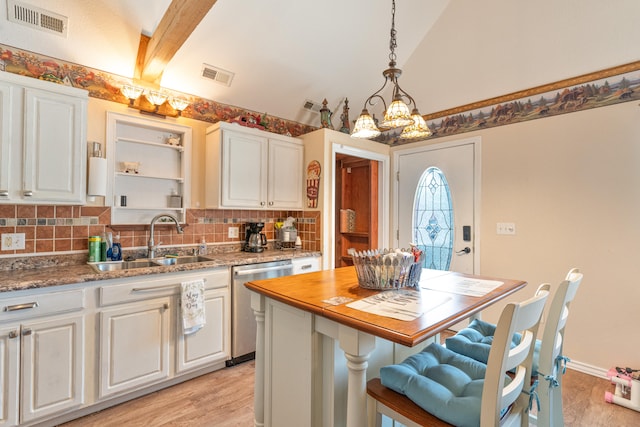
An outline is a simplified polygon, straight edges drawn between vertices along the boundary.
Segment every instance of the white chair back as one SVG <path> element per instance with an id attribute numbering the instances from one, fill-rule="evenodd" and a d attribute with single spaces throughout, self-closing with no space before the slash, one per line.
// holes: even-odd
<path id="1" fill-rule="evenodd" d="M 569 306 L 575 297 L 584 275 L 577 268 L 573 268 L 568 273 L 565 279 L 559 285 L 549 307 L 543 333 L 538 362 L 539 380 L 537 392 L 540 399 L 540 408 L 535 418 L 539 427 L 562 427 L 564 423 L 563 418 L 561 386 L 563 365 L 567 361 L 562 354 L 565 335 L 565 328 L 569 313 Z"/>
<path id="2" fill-rule="evenodd" d="M 489 356 L 483 392 L 481 418 L 481 426 L 499 425 L 500 421 L 499 416 L 501 409 L 513 404 L 511 411 L 502 422 L 508 424 L 522 423 L 523 418 L 528 418 L 525 414 L 529 404 L 529 397 L 523 394 L 523 390 L 528 390 L 528 386 L 531 380 L 531 370 L 534 346 L 542 313 L 549 293 L 548 286 L 542 285 L 533 297 L 519 304 L 513 303 L 508 304 L 503 311 L 497 324 Z M 514 377 L 508 385 L 504 387 L 504 372 L 515 371 Z M 519 344 L 511 348 L 513 336 L 518 332 L 522 334 L 522 338 Z"/>

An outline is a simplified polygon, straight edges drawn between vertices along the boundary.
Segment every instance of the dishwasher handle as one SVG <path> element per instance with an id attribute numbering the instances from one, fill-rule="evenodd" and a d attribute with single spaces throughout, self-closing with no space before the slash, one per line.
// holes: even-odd
<path id="1" fill-rule="evenodd" d="M 279 271 L 288 270 L 293 271 L 293 265 L 279 265 L 281 266 L 266 267 L 235 271 L 235 276 L 243 276 L 252 275 L 258 273 L 262 273 L 272 271 Z"/>

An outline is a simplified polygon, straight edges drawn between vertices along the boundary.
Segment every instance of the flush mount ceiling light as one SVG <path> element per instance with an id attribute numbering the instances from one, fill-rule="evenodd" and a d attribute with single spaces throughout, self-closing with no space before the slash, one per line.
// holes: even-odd
<path id="1" fill-rule="evenodd" d="M 398 78 L 402 72 L 396 65 L 396 57 L 395 50 L 397 46 L 395 24 L 395 0 L 392 0 L 392 14 L 390 40 L 389 68 L 382 72 L 385 79 L 383 86 L 366 100 L 361 114 L 356 121 L 351 137 L 370 139 L 379 136 L 381 132 L 380 127 L 384 130 L 399 128 L 404 128 L 400 135 L 401 139 L 415 139 L 428 137 L 431 133 L 426 123 L 420 114 L 413 98 L 398 85 Z M 384 118 L 379 128 L 373 118 L 368 112 L 367 105 L 374 106 L 374 99 L 381 100 L 385 111 Z M 381 95 L 388 83 L 392 84 L 392 101 L 388 108 L 384 99 Z M 408 106 L 413 106 L 411 111 Z"/>

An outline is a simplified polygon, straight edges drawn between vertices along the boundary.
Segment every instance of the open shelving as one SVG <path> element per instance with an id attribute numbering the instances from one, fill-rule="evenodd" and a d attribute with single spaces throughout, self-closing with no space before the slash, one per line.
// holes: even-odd
<path id="1" fill-rule="evenodd" d="M 175 215 L 182 224 L 185 220 L 185 212 L 190 202 L 190 155 L 192 132 L 190 127 L 168 122 L 109 112 L 107 116 L 107 135 L 108 181 L 107 202 L 111 201 L 112 224 L 149 224 L 152 218 L 159 213 L 170 213 Z M 180 206 L 176 206 L 171 196 L 175 196 L 181 200 Z M 126 206 L 120 205 L 121 196 L 126 196 Z"/>

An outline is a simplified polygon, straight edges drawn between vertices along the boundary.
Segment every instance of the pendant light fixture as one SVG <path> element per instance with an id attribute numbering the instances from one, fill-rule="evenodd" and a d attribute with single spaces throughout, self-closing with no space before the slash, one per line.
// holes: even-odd
<path id="1" fill-rule="evenodd" d="M 381 134 L 380 127 L 384 130 L 399 128 L 404 128 L 399 138 L 406 139 L 422 139 L 428 137 L 431 133 L 423 118 L 420 114 L 413 98 L 398 85 L 398 78 L 402 72 L 396 65 L 396 57 L 395 50 L 397 46 L 395 24 L 395 0 L 392 0 L 392 14 L 390 40 L 389 68 L 382 73 L 385 78 L 383 86 L 366 100 L 361 114 L 356 121 L 351 137 L 370 139 L 375 138 Z M 382 101 L 385 112 L 383 120 L 378 127 L 373 118 L 368 112 L 367 105 L 374 106 L 376 97 Z M 388 83 L 392 84 L 392 101 L 388 108 L 384 99 L 381 94 Z M 412 105 L 412 111 L 408 108 Z"/>

